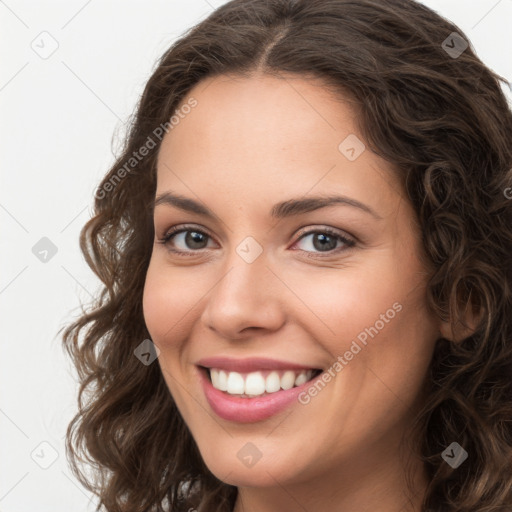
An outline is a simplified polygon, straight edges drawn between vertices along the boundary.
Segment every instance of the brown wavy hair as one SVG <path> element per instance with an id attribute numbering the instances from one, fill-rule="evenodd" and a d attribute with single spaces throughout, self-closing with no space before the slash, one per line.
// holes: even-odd
<path id="1" fill-rule="evenodd" d="M 428 305 L 437 315 L 453 324 L 454 340 L 438 339 L 431 363 L 426 403 L 415 420 L 429 482 L 421 511 L 474 512 L 503 512 L 512 510 L 512 188 L 512 112 L 500 85 L 508 82 L 483 64 L 460 28 L 423 5 L 412 0 L 234 0 L 223 5 L 175 41 L 158 62 L 142 94 L 119 156 L 96 190 L 93 216 L 81 230 L 80 247 L 88 264 L 102 282 L 95 299 L 74 323 L 64 327 L 63 344 L 76 367 L 80 383 L 77 413 L 68 426 L 65 449 L 73 472 L 83 485 L 99 497 L 98 507 L 113 512 L 196 510 L 200 512 L 232 512 L 238 489 L 217 479 L 205 465 L 156 364 L 145 366 L 134 355 L 134 349 L 149 336 L 142 312 L 142 294 L 154 239 L 152 206 L 156 188 L 156 160 L 160 144 L 154 129 L 165 125 L 192 88 L 205 78 L 227 73 L 247 77 L 259 72 L 321 78 L 325 86 L 348 98 L 358 107 L 360 130 L 369 149 L 393 164 L 416 213 L 431 274 L 428 286 Z M 455 440 L 470 454 L 467 460 L 455 470 L 440 455 Z M 454 45 L 451 33 L 456 32 L 470 45 L 457 57 L 445 51 Z M 135 164 L 131 158 L 150 138 L 157 145 Z M 82 463 L 93 471 L 87 476 Z"/>

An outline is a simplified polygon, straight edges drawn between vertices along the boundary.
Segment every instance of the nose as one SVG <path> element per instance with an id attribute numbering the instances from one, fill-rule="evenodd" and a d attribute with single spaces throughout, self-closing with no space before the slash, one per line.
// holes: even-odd
<path id="1" fill-rule="evenodd" d="M 226 271 L 208 295 L 206 305 L 202 315 L 202 321 L 207 328 L 216 332 L 218 336 L 228 339 L 239 339 L 254 336 L 255 330 L 259 333 L 278 330 L 285 321 L 285 312 L 284 301 L 286 297 L 287 288 L 277 276 L 275 271 L 270 269 L 264 252 L 253 261 L 248 263 L 234 251 L 226 266 Z"/>

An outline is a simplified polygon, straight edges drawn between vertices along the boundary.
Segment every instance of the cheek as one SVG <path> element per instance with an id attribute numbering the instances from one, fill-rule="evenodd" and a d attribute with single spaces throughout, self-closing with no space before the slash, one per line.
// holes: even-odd
<path id="1" fill-rule="evenodd" d="M 159 266 L 152 261 L 149 266 L 146 277 L 143 296 L 143 313 L 147 328 L 152 338 L 162 349 L 164 344 L 168 344 L 169 340 L 175 339 L 181 328 L 179 319 L 185 317 L 187 309 L 186 289 L 169 276 L 169 271 L 160 271 Z M 175 291 L 180 289 L 180 294 Z"/>
<path id="2" fill-rule="evenodd" d="M 333 339 L 333 351 L 344 349 L 343 343 L 354 338 L 367 327 L 373 325 L 389 309 L 394 316 L 393 304 L 403 296 L 403 290 L 392 282 L 394 278 L 387 273 L 387 279 L 382 279 L 382 266 L 375 270 L 360 266 L 354 266 L 350 268 L 330 269 L 325 274 L 319 273 L 316 277 L 309 273 L 301 276 L 297 274 L 293 282 L 293 289 L 297 297 L 303 301 L 299 304 L 294 298 L 294 303 L 303 308 L 305 303 L 308 309 L 304 315 L 296 315 L 308 324 L 308 330 L 315 329 L 317 337 L 324 333 L 323 340 Z"/>
<path id="3" fill-rule="evenodd" d="M 381 368 L 385 362 L 388 368 L 397 366 L 397 354 L 409 359 L 415 371 L 428 361 L 436 335 L 432 319 L 426 311 L 424 283 L 420 280 L 421 274 L 417 266 L 405 259 L 399 269 L 395 260 L 383 252 L 377 264 L 340 269 L 339 273 L 333 272 L 331 280 L 310 275 L 295 279 L 295 292 L 303 299 L 309 310 L 305 316 L 300 316 L 305 328 L 321 339 L 333 356 L 344 354 L 348 350 L 358 351 L 357 344 L 362 348 L 355 359 L 378 363 Z"/>
<path id="4" fill-rule="evenodd" d="M 175 379 L 179 379 L 180 355 L 183 343 L 187 336 L 186 332 L 188 328 L 183 319 L 188 319 L 187 312 L 190 308 L 186 306 L 182 293 L 175 293 L 178 288 L 174 279 L 171 283 L 168 275 L 170 271 L 165 272 L 153 262 L 149 266 L 146 278 L 143 295 L 143 313 L 146 325 L 151 339 L 160 350 L 160 356 L 158 360 L 164 379 L 174 399 L 183 407 L 182 401 L 180 397 L 180 388 Z"/>

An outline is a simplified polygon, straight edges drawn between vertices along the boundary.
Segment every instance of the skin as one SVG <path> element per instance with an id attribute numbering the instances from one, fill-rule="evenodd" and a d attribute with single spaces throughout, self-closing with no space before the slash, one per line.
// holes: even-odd
<path id="1" fill-rule="evenodd" d="M 243 78 L 223 75 L 200 83 L 188 94 L 199 102 L 163 139 L 158 159 L 156 196 L 169 190 L 201 202 L 217 215 L 214 220 L 161 203 L 154 209 L 155 243 L 146 279 L 143 304 L 147 328 L 161 352 L 158 360 L 167 384 L 207 466 L 218 479 L 240 488 L 235 511 L 268 512 L 287 510 L 417 512 L 427 482 L 423 467 L 410 449 L 407 453 L 415 494 L 408 494 L 405 478 L 406 467 L 399 448 L 402 435 L 418 444 L 407 430 L 423 398 L 422 392 L 436 339 L 449 336 L 448 327 L 426 309 L 425 287 L 429 272 L 421 258 L 421 237 L 413 209 L 400 187 L 391 165 L 367 149 L 352 162 L 337 148 L 350 133 L 361 138 L 351 104 L 329 94 L 320 81 L 287 75 L 279 78 L 261 74 Z M 194 363 L 206 356 L 267 357 L 328 369 L 364 329 L 373 325 L 397 302 L 403 307 L 306 406 L 296 403 L 280 414 L 260 422 L 243 425 L 221 419 L 212 411 L 201 388 Z M 339 204 L 278 220 L 268 214 L 275 203 L 293 198 L 334 193 L 346 195 L 371 207 L 381 219 L 357 208 Z M 324 251 L 313 244 L 315 235 L 301 235 L 298 230 L 330 227 L 357 242 L 351 249 L 340 240 Z M 166 244 L 159 243 L 170 227 L 187 223 L 208 233 L 200 250 L 186 243 L 183 232 Z M 248 264 L 235 250 L 247 236 L 253 237 L 264 250 L 254 262 Z M 246 468 L 236 454 L 249 441 L 263 454 L 255 465 Z M 169 246 L 193 255 L 181 257 L 169 251 Z"/>

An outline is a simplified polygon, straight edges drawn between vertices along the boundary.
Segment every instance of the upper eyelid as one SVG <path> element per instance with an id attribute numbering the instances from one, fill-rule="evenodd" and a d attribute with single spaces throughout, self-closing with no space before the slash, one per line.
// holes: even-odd
<path id="1" fill-rule="evenodd" d="M 183 224 L 185 225 L 176 225 L 171 227 L 164 230 L 162 237 L 163 238 L 167 237 L 167 235 L 173 235 L 189 231 L 194 231 L 201 232 L 213 239 L 215 238 L 209 231 L 209 230 L 203 227 L 196 227 L 198 226 Z"/>

